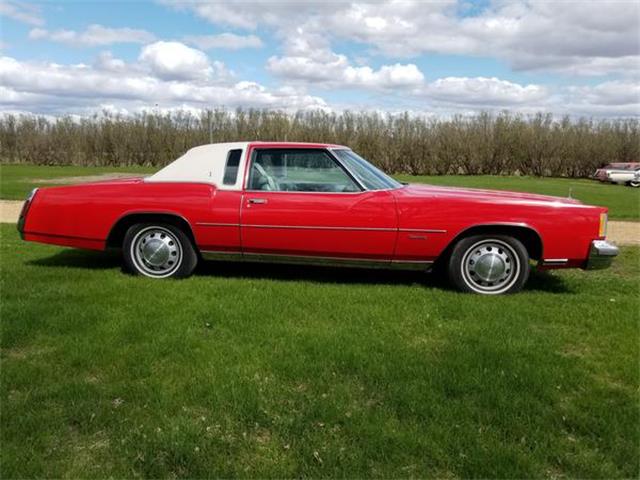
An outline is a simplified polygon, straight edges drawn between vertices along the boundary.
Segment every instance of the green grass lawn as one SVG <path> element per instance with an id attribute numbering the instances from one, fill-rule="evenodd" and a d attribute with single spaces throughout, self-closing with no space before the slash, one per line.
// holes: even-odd
<path id="1" fill-rule="evenodd" d="M 134 175 L 144 175 L 156 171 L 157 169 L 137 166 L 129 167 L 87 167 L 65 166 L 48 166 L 13 164 L 0 164 L 0 198 L 7 199 L 23 200 L 30 191 L 35 187 L 59 184 L 58 180 L 66 177 L 89 176 L 110 173 L 130 173 Z M 50 178 L 55 183 L 47 183 Z"/>
<path id="2" fill-rule="evenodd" d="M 571 189 L 572 196 L 588 204 L 604 206 L 610 208 L 609 218 L 623 220 L 640 220 L 640 189 L 600 183 L 596 181 L 554 178 L 517 177 L 499 176 L 417 176 L 397 175 L 398 180 L 419 183 L 428 183 L 436 185 L 445 185 L 509 190 L 538 193 L 566 197 Z M 146 167 L 122 167 L 118 168 L 100 167 L 55 167 L 24 165 L 6 165 L 0 165 L 0 198 L 22 200 L 34 186 L 46 186 L 47 182 L 33 180 L 57 179 L 72 176 L 97 175 L 103 173 L 130 173 L 134 175 L 142 175 L 152 173 L 157 169 Z"/>
<path id="3" fill-rule="evenodd" d="M 21 242 L 12 225 L 1 225 L 1 477 L 97 477 L 511 477 L 638 478 L 640 451 L 640 417 L 638 395 L 640 248 L 625 248 L 611 270 L 591 272 L 534 273 L 527 289 L 519 295 L 492 298 L 459 294 L 444 287 L 432 276 L 415 273 L 207 263 L 192 278 L 180 281 L 156 281 L 122 274 L 117 254 L 86 252 Z"/>

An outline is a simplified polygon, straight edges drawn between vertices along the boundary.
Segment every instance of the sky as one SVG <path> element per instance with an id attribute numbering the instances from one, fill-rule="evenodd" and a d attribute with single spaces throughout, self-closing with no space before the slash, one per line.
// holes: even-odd
<path id="1" fill-rule="evenodd" d="M 150 110 L 165 112 L 184 110 L 196 113 L 208 109 L 260 108 L 294 112 L 299 110 L 403 112 L 437 117 L 506 111 L 526 114 L 545 112 L 558 116 L 612 118 L 640 116 L 640 1 L 585 0 L 581 1 L 466 0 L 361 2 L 333 1 L 103 1 L 60 1 L 32 2 L 0 0 L 0 112 L 87 116 L 105 111 L 127 115 Z"/>

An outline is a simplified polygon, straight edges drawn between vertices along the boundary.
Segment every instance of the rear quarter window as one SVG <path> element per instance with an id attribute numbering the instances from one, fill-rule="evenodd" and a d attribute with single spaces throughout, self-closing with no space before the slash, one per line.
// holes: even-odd
<path id="1" fill-rule="evenodd" d="M 239 169 L 240 162 L 242 154 L 242 149 L 233 149 L 228 152 L 224 173 L 223 182 L 224 185 L 233 185 L 236 183 Z"/>

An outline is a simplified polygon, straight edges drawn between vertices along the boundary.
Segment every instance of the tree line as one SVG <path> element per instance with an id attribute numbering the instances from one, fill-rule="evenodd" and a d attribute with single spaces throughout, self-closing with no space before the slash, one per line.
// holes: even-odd
<path id="1" fill-rule="evenodd" d="M 115 166 L 143 165 L 160 167 L 167 164 L 192 147 L 205 143 L 250 140 L 294 141 L 332 143 L 346 145 L 388 172 L 427 175 L 460 174 L 513 174 L 543 176 L 586 177 L 605 163 L 640 161 L 640 122 L 636 119 L 601 120 L 564 118 L 559 120 L 547 114 L 519 115 L 506 112 L 498 114 L 481 113 L 474 116 L 456 116 L 447 119 L 415 116 L 410 114 L 390 115 L 370 113 L 306 111 L 293 114 L 262 110 L 210 110 L 198 115 L 189 112 L 165 113 L 153 112 L 130 116 L 115 115 L 107 112 L 87 118 L 60 117 L 55 119 L 30 115 L 5 115 L 0 118 L 0 161 L 4 163 L 24 163 L 50 165 Z"/>

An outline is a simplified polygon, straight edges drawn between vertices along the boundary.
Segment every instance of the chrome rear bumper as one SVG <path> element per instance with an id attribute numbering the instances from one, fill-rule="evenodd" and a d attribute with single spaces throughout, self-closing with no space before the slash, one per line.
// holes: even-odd
<path id="1" fill-rule="evenodd" d="M 604 240 L 596 240 L 592 242 L 590 249 L 589 256 L 585 268 L 590 270 L 606 268 L 610 266 L 614 257 L 618 255 L 619 251 L 618 247 L 609 243 Z"/>

